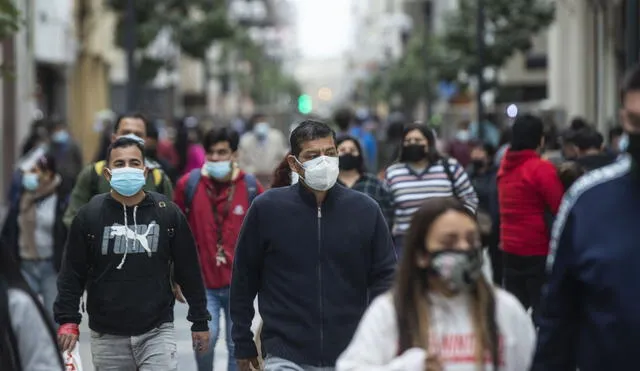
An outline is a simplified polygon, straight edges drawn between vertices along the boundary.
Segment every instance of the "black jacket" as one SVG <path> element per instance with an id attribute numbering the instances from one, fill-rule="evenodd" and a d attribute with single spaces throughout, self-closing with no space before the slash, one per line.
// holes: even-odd
<path id="1" fill-rule="evenodd" d="M 128 229 L 124 227 L 124 207 L 108 193 L 96 196 L 80 209 L 71 226 L 61 272 L 58 281 L 59 294 L 54 305 L 54 317 L 57 323 L 79 323 L 82 317 L 78 310 L 80 300 L 86 285 L 88 294 L 87 307 L 90 328 L 99 333 L 127 336 L 141 335 L 163 323 L 173 321 L 174 297 L 170 282 L 170 262 L 174 264 L 176 281 L 180 285 L 189 304 L 188 320 L 193 322 L 192 331 L 206 331 L 208 316 L 203 280 L 201 275 L 195 243 L 186 220 L 178 207 L 161 194 L 149 191 L 144 199 L 137 207 L 126 207 Z M 137 234 L 134 234 L 134 227 L 137 223 Z"/>
<path id="2" fill-rule="evenodd" d="M 267 353 L 300 364 L 322 367 L 334 366 L 338 356 L 347 346 L 363 313 L 373 298 L 389 289 L 395 269 L 396 258 L 391 238 L 383 215 L 375 201 L 368 196 L 336 184 L 329 192 L 319 208 L 313 194 L 302 185 L 297 185 L 269 190 L 255 200 L 246 217 L 239 238 L 235 255 L 230 298 L 233 340 L 236 358 L 245 359 L 257 354 L 250 328 L 254 314 L 253 300 L 258 293 L 260 313 L 264 321 L 262 332 L 262 343 Z"/>
<path id="3" fill-rule="evenodd" d="M 53 261 L 56 271 L 60 269 L 65 244 L 67 236 L 67 229 L 64 224 L 62 219 L 68 203 L 68 194 L 60 187 L 57 188 L 57 201 L 55 213 L 55 219 L 53 231 Z M 10 247 L 16 260 L 20 261 L 19 246 L 19 242 L 20 230 L 18 222 L 20 203 L 22 195 L 22 189 L 18 193 L 14 194 L 15 199 L 11 200 L 11 204 L 0 234 L 0 240 L 4 246 Z"/>
<path id="4" fill-rule="evenodd" d="M 492 167 L 481 173 L 475 170 L 473 165 L 468 168 L 467 171 L 474 189 L 478 197 L 478 208 L 490 213 L 495 206 L 491 203 L 495 201 L 495 195 L 497 192 L 497 174 L 498 170 L 496 167 Z"/>

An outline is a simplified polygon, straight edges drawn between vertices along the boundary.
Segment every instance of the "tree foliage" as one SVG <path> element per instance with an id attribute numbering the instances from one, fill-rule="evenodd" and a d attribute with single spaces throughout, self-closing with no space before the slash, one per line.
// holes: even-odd
<path id="1" fill-rule="evenodd" d="M 0 0 L 0 39 L 4 39 L 14 34 L 19 30 L 22 23 L 19 10 L 17 9 L 12 0 Z"/>
<path id="2" fill-rule="evenodd" d="M 225 0 L 135 0 L 134 4 L 136 12 L 137 38 L 136 49 L 140 51 L 141 58 L 137 58 L 138 74 L 142 81 L 148 81 L 154 78 L 158 70 L 167 62 L 145 54 L 144 52 L 151 44 L 162 30 L 170 30 L 171 39 L 185 55 L 200 60 L 205 60 L 207 51 L 214 41 L 227 38 L 233 35 L 233 28 L 227 21 Z M 126 11 L 128 0 L 105 0 L 108 6 L 117 13 L 118 17 L 116 29 L 116 45 L 124 49 L 126 46 Z"/>
<path id="3" fill-rule="evenodd" d="M 436 82 L 446 76 L 447 79 L 453 79 L 458 73 L 455 66 L 451 61 L 445 47 L 439 38 L 433 37 L 426 40 L 421 32 L 416 32 L 408 41 L 405 52 L 400 59 L 381 69 L 370 81 L 369 90 L 373 101 L 389 100 L 392 95 L 396 94 L 400 96 L 404 105 L 412 108 L 423 96 L 434 97 Z"/>
<path id="4" fill-rule="evenodd" d="M 183 54 L 206 63 L 206 55 L 208 50 L 215 41 L 223 41 L 224 48 L 222 65 L 228 64 L 232 49 L 240 60 L 249 62 L 252 67 L 251 73 L 238 73 L 235 77 L 239 82 L 242 90 L 250 94 L 256 102 L 263 103 L 271 100 L 278 94 L 294 94 L 300 91 L 297 82 L 289 76 L 283 73 L 280 63 L 267 56 L 264 49 L 253 41 L 245 30 L 229 23 L 227 15 L 226 0 L 135 0 L 137 26 L 138 74 L 141 81 L 151 81 L 156 75 L 158 70 L 166 65 L 166 61 L 152 57 L 144 52 L 152 43 L 162 30 L 170 30 L 172 42 L 177 45 Z M 104 0 L 118 15 L 118 22 L 116 30 L 116 42 L 119 47 L 124 49 L 126 45 L 126 9 L 128 0 Z M 224 79 L 230 77 L 229 73 L 216 71 L 218 78 Z"/>
<path id="5" fill-rule="evenodd" d="M 460 71 L 469 74 L 477 74 L 479 62 L 477 51 L 477 0 L 459 0 L 459 8 L 447 16 L 445 33 L 429 38 L 426 47 L 422 30 L 418 29 L 409 40 L 402 57 L 379 71 L 367 82 L 372 101 L 389 100 L 394 94 L 401 96 L 405 108 L 412 108 L 423 97 L 433 97 L 438 81 L 457 82 Z M 518 51 L 525 52 L 531 49 L 533 37 L 551 24 L 554 18 L 554 6 L 550 1 L 540 0 L 485 0 L 486 39 L 484 66 L 499 69 Z"/>
<path id="6" fill-rule="evenodd" d="M 526 52 L 531 49 L 533 37 L 553 23 L 555 12 L 554 4 L 550 1 L 544 0 L 485 0 L 485 25 L 486 35 L 485 40 L 484 67 L 500 68 L 517 52 Z M 472 74 L 477 73 L 479 64 L 477 49 L 477 0 L 459 0 L 459 8 L 448 16 L 443 41 L 447 48 L 449 55 L 449 60 L 456 69 Z"/>
<path id="7" fill-rule="evenodd" d="M 245 93 L 249 94 L 254 101 L 259 104 L 265 104 L 274 103 L 279 96 L 285 95 L 292 99 L 300 95 L 302 91 L 297 81 L 290 75 L 284 72 L 280 61 L 268 56 L 264 48 L 260 45 L 254 42 L 244 30 L 238 29 L 233 39 L 229 39 L 226 46 L 227 52 L 222 54 L 229 56 L 228 50 L 233 50 L 236 52 L 238 59 L 248 62 L 251 67 L 250 73 L 238 72 L 235 76 L 240 85 L 240 89 Z"/>

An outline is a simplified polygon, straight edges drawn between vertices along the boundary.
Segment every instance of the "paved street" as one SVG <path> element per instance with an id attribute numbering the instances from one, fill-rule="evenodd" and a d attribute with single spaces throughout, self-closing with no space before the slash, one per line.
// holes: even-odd
<path id="1" fill-rule="evenodd" d="M 175 310 L 175 319 L 179 366 L 179 371 L 193 371 L 197 370 L 191 344 L 190 322 L 186 321 L 187 311 L 187 306 L 183 304 L 177 303 Z M 83 318 L 81 329 L 81 355 L 83 363 L 83 367 L 85 371 L 94 371 L 91 361 L 90 346 L 87 338 L 89 333 L 87 325 L 86 318 Z M 215 365 L 214 369 L 217 371 L 223 371 L 227 370 L 226 362 L 227 356 L 226 344 L 224 340 L 225 336 L 224 331 L 221 331 L 215 353 Z M 221 323 L 223 330 L 225 325 Z"/>

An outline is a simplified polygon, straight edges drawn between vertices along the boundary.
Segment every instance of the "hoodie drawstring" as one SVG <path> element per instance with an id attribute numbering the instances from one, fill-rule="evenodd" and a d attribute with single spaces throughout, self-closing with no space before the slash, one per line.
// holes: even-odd
<path id="1" fill-rule="evenodd" d="M 127 230 L 128 232 L 128 221 L 126 209 L 126 205 L 123 203 L 124 217 L 125 239 L 125 251 L 122 259 L 120 263 L 117 267 L 118 270 L 122 269 L 127 257 L 128 251 L 129 240 Z M 134 228 L 134 238 L 133 245 L 134 249 L 136 244 L 138 239 L 137 230 L 137 210 L 138 206 L 136 205 L 133 210 Z M 146 248 L 147 254 L 151 255 L 150 249 Z"/>
<path id="2" fill-rule="evenodd" d="M 137 224 L 137 210 L 138 206 L 136 205 L 133 210 L 134 226 L 135 229 L 134 232 L 135 239 L 134 244 L 138 241 Z M 151 249 L 147 245 L 141 244 L 143 248 L 147 253 L 150 258 L 152 255 Z M 147 227 L 147 234 L 148 236 L 149 229 L 153 227 L 149 224 Z"/>

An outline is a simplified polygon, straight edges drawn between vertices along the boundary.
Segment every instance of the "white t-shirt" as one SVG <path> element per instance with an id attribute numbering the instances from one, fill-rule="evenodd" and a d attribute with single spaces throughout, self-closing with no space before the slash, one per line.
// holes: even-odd
<path id="1" fill-rule="evenodd" d="M 412 348 L 398 356 L 399 339 L 396 313 L 391 294 L 387 293 L 375 299 L 363 317 L 350 344 L 338 360 L 336 367 L 337 371 L 423 371 L 427 354 L 424 349 Z M 430 326 L 432 351 L 438 354 L 445 371 L 477 371 L 475 360 L 475 342 L 469 308 L 469 298 L 464 295 L 447 298 L 437 295 L 431 295 L 433 315 Z M 499 351 L 501 363 L 498 371 L 521 371 L 528 370 L 532 360 L 535 344 L 535 332 L 532 321 L 516 298 L 503 290 L 495 289 L 496 305 L 496 315 L 501 346 Z M 493 364 L 488 360 L 486 370 L 493 371 Z"/>

